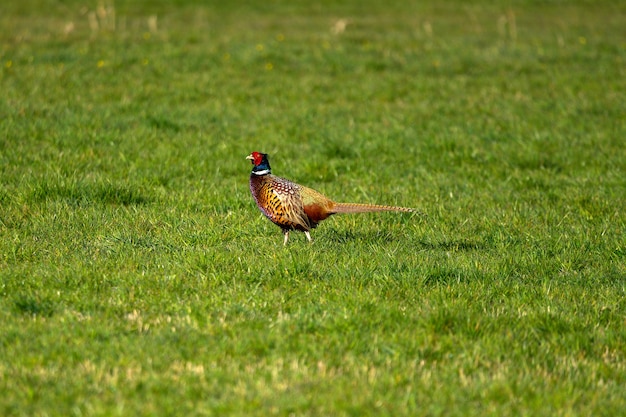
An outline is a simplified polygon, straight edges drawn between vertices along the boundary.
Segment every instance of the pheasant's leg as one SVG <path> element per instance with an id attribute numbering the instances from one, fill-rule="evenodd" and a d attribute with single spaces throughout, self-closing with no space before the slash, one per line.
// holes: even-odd
<path id="1" fill-rule="evenodd" d="M 309 242 L 313 242 L 312 241 L 309 231 L 304 231 L 305 234 Z"/>
<path id="2" fill-rule="evenodd" d="M 284 247 L 287 244 L 289 236 L 289 230 L 287 229 L 283 229 L 284 237 Z"/>

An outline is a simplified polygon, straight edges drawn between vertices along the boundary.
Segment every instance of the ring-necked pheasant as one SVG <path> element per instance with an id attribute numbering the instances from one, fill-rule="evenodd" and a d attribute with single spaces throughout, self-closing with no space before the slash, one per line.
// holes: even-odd
<path id="1" fill-rule="evenodd" d="M 311 239 L 309 231 L 317 226 L 319 222 L 334 214 L 374 212 L 388 211 L 413 212 L 414 210 L 410 208 L 380 205 L 349 203 L 338 203 L 333 201 L 316 191 L 272 174 L 267 154 L 254 152 L 245 158 L 252 161 L 253 166 L 250 178 L 250 190 L 261 212 L 270 220 L 281 228 L 284 234 L 284 244 L 287 245 L 290 230 L 298 230 L 304 232 L 310 243 Z"/>

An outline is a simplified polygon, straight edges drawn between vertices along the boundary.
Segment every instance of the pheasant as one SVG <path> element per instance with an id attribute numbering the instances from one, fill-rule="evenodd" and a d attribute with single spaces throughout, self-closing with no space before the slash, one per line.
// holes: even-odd
<path id="1" fill-rule="evenodd" d="M 250 190 L 261 212 L 270 220 L 282 229 L 284 236 L 284 245 L 287 245 L 290 230 L 296 230 L 304 232 L 309 242 L 311 242 L 310 230 L 317 227 L 318 223 L 334 214 L 356 213 L 390 211 L 407 212 L 415 212 L 410 208 L 380 205 L 335 202 L 317 191 L 272 174 L 267 154 L 254 152 L 245 158 L 251 160 L 253 166 L 250 178 Z"/>

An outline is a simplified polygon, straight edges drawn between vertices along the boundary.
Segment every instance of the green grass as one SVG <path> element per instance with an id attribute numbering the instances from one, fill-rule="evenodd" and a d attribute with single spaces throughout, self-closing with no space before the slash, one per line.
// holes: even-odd
<path id="1" fill-rule="evenodd" d="M 622 2 L 511 1 L 433 2 L 328 1 L 132 2 L 50 2 L 27 0 L 0 6 L 0 416 L 156 415 L 511 416 L 626 416 L 626 150 L 626 10 Z M 247 189 L 250 151 L 270 152 L 274 172 L 317 189 L 338 200 L 412 206 L 427 216 L 390 213 L 331 218 L 314 231 L 312 246 L 297 233 L 283 249 L 281 231 L 260 215 Z"/>

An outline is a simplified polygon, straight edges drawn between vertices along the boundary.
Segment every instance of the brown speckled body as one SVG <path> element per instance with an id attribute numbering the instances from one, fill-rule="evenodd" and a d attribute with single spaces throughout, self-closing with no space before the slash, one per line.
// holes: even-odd
<path id="1" fill-rule="evenodd" d="M 316 227 L 318 223 L 333 214 L 332 209 L 334 203 L 318 192 L 309 188 L 301 186 L 289 180 L 269 174 L 260 176 L 252 174 L 250 178 L 250 189 L 259 208 L 266 217 L 283 229 L 290 230 L 308 231 Z"/>

